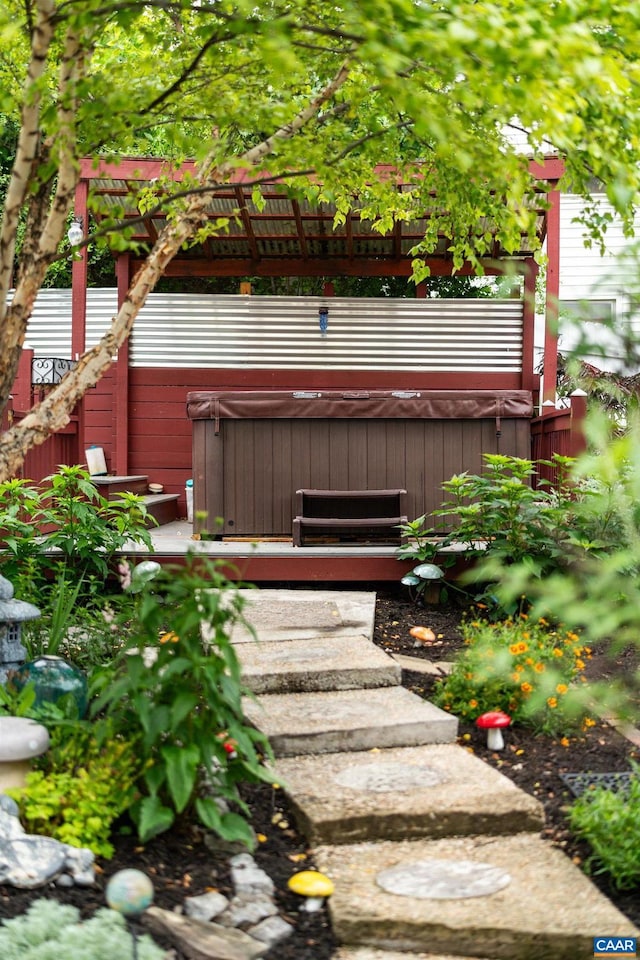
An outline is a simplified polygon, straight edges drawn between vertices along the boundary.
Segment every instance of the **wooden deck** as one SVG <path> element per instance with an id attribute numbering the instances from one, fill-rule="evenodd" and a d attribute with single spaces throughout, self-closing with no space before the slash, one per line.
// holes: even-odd
<path id="1" fill-rule="evenodd" d="M 396 582 L 415 564 L 395 558 L 397 547 L 390 545 L 321 544 L 295 548 L 291 539 L 269 539 L 252 541 L 247 539 L 201 540 L 193 537 L 193 526 L 185 521 L 176 521 L 150 531 L 155 550 L 152 557 L 162 563 L 182 563 L 189 552 L 222 561 L 224 574 L 231 579 L 255 582 L 380 582 L 385 581 Z M 132 545 L 121 552 L 132 558 L 148 557 L 150 553 L 143 547 Z"/>

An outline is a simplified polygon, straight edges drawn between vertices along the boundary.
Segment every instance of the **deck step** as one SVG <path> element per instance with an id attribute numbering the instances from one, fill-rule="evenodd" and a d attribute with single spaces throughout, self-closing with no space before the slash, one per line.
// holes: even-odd
<path id="1" fill-rule="evenodd" d="M 299 828 L 313 846 L 321 844 L 345 844 L 375 840 L 399 840 L 477 834 L 497 835 L 541 830 L 544 825 L 544 811 L 540 802 L 520 789 L 509 779 L 456 743 L 383 750 L 278 759 L 274 773 L 288 796 Z"/>
<path id="2" fill-rule="evenodd" d="M 331 877 L 336 888 L 328 902 L 334 935 L 343 946 L 376 946 L 380 949 L 419 953 L 488 957 L 501 960 L 589 960 L 593 955 L 593 937 L 604 930 L 607 937 L 636 936 L 633 925 L 561 851 L 535 834 L 521 833 L 511 836 L 452 837 L 443 839 L 395 842 L 386 841 L 314 848 L 317 867 Z"/>
<path id="3" fill-rule="evenodd" d="M 347 690 L 312 693 L 268 694 L 244 701 L 244 716 L 266 735 L 277 757 L 379 749 L 390 747 L 452 742 L 456 738 L 458 723 L 457 719 L 402 687 L 394 686 L 365 690 Z"/>
<path id="4" fill-rule="evenodd" d="M 178 519 L 178 494 L 147 494 L 142 496 L 149 515 L 155 518 L 159 525 L 168 524 Z"/>
<path id="5" fill-rule="evenodd" d="M 92 481 L 102 496 L 108 499 L 118 499 L 122 494 L 127 492 L 142 495 L 148 494 L 148 483 L 149 479 L 147 475 L 133 475 L 129 476 L 119 475 L 97 475 L 92 477 Z"/>

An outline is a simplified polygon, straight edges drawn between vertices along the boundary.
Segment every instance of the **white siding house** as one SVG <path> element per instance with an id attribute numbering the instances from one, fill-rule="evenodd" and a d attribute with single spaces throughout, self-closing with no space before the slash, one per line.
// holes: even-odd
<path id="1" fill-rule="evenodd" d="M 576 343 L 577 337 L 572 317 L 580 321 L 583 330 L 587 331 L 591 341 L 602 348 L 603 355 L 593 355 L 593 362 L 602 368 L 611 370 L 621 367 L 621 350 L 614 337 L 602 323 L 612 322 L 619 331 L 628 319 L 636 335 L 640 338 L 640 313 L 637 302 L 640 285 L 639 259 L 634 254 L 634 241 L 624 236 L 620 220 L 614 217 L 606 230 L 604 253 L 595 243 L 591 247 L 585 246 L 585 230 L 579 220 L 585 209 L 584 201 L 574 194 L 562 194 L 560 202 L 560 261 L 559 266 L 560 296 L 560 352 L 566 351 Z M 594 200 L 603 216 L 612 214 L 612 209 L 604 195 L 594 194 Z M 640 214 L 636 218 L 636 231 L 640 237 Z M 633 303 L 634 294 L 636 300 L 635 309 Z"/>

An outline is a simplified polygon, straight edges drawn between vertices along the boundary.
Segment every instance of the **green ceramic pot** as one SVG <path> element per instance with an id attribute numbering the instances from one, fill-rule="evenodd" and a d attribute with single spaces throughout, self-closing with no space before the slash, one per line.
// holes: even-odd
<path id="1" fill-rule="evenodd" d="M 43 655 L 34 660 L 25 662 L 14 674 L 13 681 L 17 687 L 21 689 L 31 682 L 35 690 L 35 706 L 56 702 L 65 695 L 70 695 L 76 703 L 79 717 L 83 717 L 86 713 L 88 704 L 88 683 L 85 675 L 80 669 L 57 656 Z"/>

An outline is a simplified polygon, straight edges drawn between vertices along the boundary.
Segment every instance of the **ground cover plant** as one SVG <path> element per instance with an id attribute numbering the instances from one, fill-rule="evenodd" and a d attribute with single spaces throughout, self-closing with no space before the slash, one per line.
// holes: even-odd
<path id="1" fill-rule="evenodd" d="M 632 763 L 632 776 L 627 787 L 616 791 L 597 784 L 586 790 L 569 807 L 569 826 L 576 836 L 585 839 L 592 851 L 586 862 L 586 868 L 590 873 L 607 874 L 618 889 L 622 890 L 638 888 L 640 883 L 640 765 Z"/>
<path id="2" fill-rule="evenodd" d="M 594 722 L 573 704 L 570 709 L 565 705 L 571 684 L 584 679 L 585 661 L 592 653 L 574 632 L 551 628 L 547 621 L 533 622 L 522 612 L 516 620 L 494 621 L 483 619 L 463 620 L 461 626 L 464 646 L 456 656 L 451 672 L 437 684 L 432 701 L 437 705 L 463 719 L 473 721 L 485 712 L 497 710 L 507 713 L 514 723 L 523 723 L 550 735 Z"/>
<path id="3" fill-rule="evenodd" d="M 41 899 L 34 902 L 25 915 L 8 920 L 0 928 L 0 954 L 4 960 L 57 960 L 62 955 L 68 960 L 102 960 L 106 956 L 127 958 L 131 952 L 131 936 L 122 917 L 112 910 L 102 909 L 86 922 L 80 922 L 80 912 L 72 906 Z M 136 948 L 138 960 L 162 960 L 164 953 L 147 935 L 137 940 Z"/>

